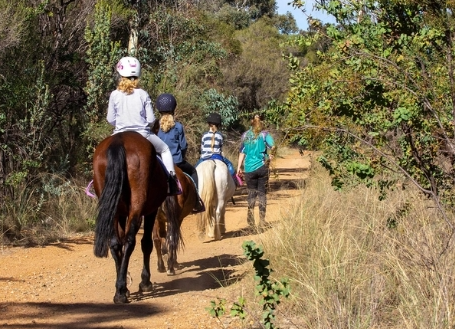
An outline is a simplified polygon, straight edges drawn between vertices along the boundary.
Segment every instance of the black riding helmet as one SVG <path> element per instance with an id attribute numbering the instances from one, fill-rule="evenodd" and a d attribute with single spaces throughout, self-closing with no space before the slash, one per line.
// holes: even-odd
<path id="1" fill-rule="evenodd" d="M 210 113 L 207 118 L 207 123 L 218 125 L 221 125 L 221 115 L 217 113 Z"/>
<path id="2" fill-rule="evenodd" d="M 158 96 L 156 100 L 155 105 L 157 109 L 160 113 L 163 112 L 174 112 L 175 108 L 176 108 L 177 104 L 175 97 L 171 94 L 167 93 L 163 93 Z"/>

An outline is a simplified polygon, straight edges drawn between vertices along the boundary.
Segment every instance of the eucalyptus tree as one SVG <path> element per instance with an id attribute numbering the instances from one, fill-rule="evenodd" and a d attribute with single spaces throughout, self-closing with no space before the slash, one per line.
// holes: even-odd
<path id="1" fill-rule="evenodd" d="M 319 61 L 302 67 L 297 65 L 290 80 L 291 89 L 288 95 L 282 123 L 288 127 L 288 137 L 302 144 L 311 144 L 325 151 L 320 160 L 333 176 L 333 185 L 340 189 L 359 182 L 380 188 L 384 197 L 387 189 L 394 187 L 402 180 L 402 187 L 411 182 L 433 200 L 442 213 L 453 209 L 455 198 L 453 187 L 455 179 L 454 162 L 455 96 L 453 30 L 455 26 L 453 16 L 453 3 L 436 1 L 378 1 L 374 0 L 350 1 L 327 0 L 318 2 L 318 8 L 334 16 L 338 22 L 315 34 L 302 36 L 298 42 L 309 46 L 323 38 L 331 39 L 331 47 L 326 51 L 318 51 Z M 454 229 L 454 224 L 446 217 L 449 228 Z M 303 1 L 294 1 L 295 5 L 301 6 Z"/>
<path id="2" fill-rule="evenodd" d="M 256 111 L 264 107 L 272 100 L 282 100 L 288 89 L 288 80 L 290 76 L 287 63 L 283 58 L 283 54 L 292 50 L 288 47 L 284 48 L 279 47 L 288 40 L 288 36 L 280 33 L 275 25 L 274 19 L 262 18 L 245 29 L 236 32 L 235 37 L 240 43 L 240 49 L 238 53 L 231 56 L 223 63 L 223 79 L 220 83 L 222 89 L 238 98 L 239 104 L 239 109 L 246 114 Z"/>

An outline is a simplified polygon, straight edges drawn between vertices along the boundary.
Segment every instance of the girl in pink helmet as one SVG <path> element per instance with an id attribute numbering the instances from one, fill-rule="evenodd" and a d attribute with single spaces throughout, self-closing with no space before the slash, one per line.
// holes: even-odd
<path id="1" fill-rule="evenodd" d="M 138 60 L 133 57 L 123 57 L 118 63 L 116 69 L 121 76 L 116 89 L 110 94 L 107 117 L 107 121 L 115 127 L 113 134 L 128 131 L 136 131 L 152 143 L 156 150 L 161 156 L 163 163 L 169 173 L 169 194 L 174 195 L 180 193 L 175 172 L 173 158 L 168 145 L 152 132 L 150 128 L 154 125 L 156 119 L 153 112 L 152 103 L 150 97 L 146 91 L 138 87 L 141 70 L 141 66 Z"/>

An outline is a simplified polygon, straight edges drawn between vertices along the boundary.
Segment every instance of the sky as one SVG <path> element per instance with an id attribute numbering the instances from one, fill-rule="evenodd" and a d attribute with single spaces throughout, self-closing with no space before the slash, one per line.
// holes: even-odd
<path id="1" fill-rule="evenodd" d="M 333 23 L 334 21 L 333 17 L 329 16 L 322 11 L 313 10 L 313 6 L 314 2 L 313 0 L 306 0 L 305 3 L 306 13 L 304 14 L 301 9 L 296 9 L 286 3 L 292 2 L 292 0 L 276 0 L 277 5 L 279 14 L 286 14 L 287 11 L 291 12 L 295 19 L 297 23 L 299 29 L 303 30 L 307 30 L 308 25 L 307 22 L 307 16 L 311 15 L 315 18 L 320 19 L 324 23 Z"/>

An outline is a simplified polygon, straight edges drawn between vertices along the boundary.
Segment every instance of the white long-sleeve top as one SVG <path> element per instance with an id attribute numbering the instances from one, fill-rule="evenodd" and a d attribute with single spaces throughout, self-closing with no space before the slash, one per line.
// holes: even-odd
<path id="1" fill-rule="evenodd" d="M 150 133 L 149 124 L 152 124 L 156 119 L 154 114 L 150 97 L 144 89 L 136 88 L 133 93 L 128 95 L 125 93 L 115 89 L 111 94 L 109 100 L 107 118 L 108 122 L 115 127 L 114 133 L 130 130 L 136 131 L 142 134 L 146 133 Z"/>

